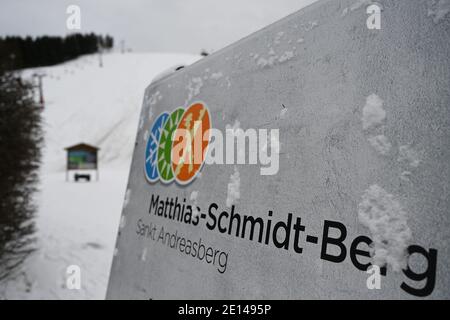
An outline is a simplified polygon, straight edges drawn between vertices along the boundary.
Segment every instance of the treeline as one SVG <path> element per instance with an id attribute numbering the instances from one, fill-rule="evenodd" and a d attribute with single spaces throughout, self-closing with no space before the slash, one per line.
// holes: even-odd
<path id="1" fill-rule="evenodd" d="M 2 280 L 19 265 L 33 249 L 33 238 L 34 226 L 32 220 L 35 208 L 33 199 L 38 180 L 38 171 L 40 164 L 42 138 L 43 134 L 41 124 L 41 108 L 34 98 L 32 85 L 19 77 L 15 72 L 5 72 L 0 69 L 0 152 L 1 156 L 0 167 L 0 287 Z"/>
<path id="2" fill-rule="evenodd" d="M 51 36 L 43 36 L 34 38 L 30 37 L 22 37 L 14 36 L 0 37 L 0 67 L 4 70 L 14 70 L 27 68 L 54 65 L 76 58 L 81 55 L 94 53 L 99 51 L 99 49 L 111 49 L 114 45 L 114 40 L 110 35 L 102 36 L 91 33 L 89 34 L 72 34 L 65 37 Z"/>

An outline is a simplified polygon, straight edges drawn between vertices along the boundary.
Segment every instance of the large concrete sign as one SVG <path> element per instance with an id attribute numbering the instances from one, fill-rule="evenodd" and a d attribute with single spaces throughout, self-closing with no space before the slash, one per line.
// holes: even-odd
<path id="1" fill-rule="evenodd" d="M 318 2 L 188 67 L 153 83 L 146 89 L 109 284 L 108 298 L 139 299 L 189 298 L 237 299 L 266 298 L 367 298 L 450 298 L 450 0 L 406 0 L 400 1 L 331 0 Z"/>

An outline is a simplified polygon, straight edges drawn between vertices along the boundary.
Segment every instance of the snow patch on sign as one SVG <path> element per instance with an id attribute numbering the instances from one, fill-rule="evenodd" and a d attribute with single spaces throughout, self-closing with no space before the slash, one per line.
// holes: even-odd
<path id="1" fill-rule="evenodd" d="M 140 131 L 143 127 L 145 122 L 145 121 L 143 116 L 141 116 L 139 120 L 139 125 L 138 127 Z"/>
<path id="2" fill-rule="evenodd" d="M 149 121 L 152 120 L 153 116 L 153 108 L 150 106 L 148 110 L 148 119 Z"/>
<path id="3" fill-rule="evenodd" d="M 359 9 L 364 6 L 367 6 L 373 3 L 373 1 L 369 0 L 357 0 L 357 1 L 353 3 L 350 7 L 347 7 L 343 9 L 342 16 L 346 16 L 349 12 L 352 12 Z"/>
<path id="4" fill-rule="evenodd" d="M 305 27 L 305 29 L 306 31 L 310 31 L 319 25 L 318 21 L 311 21 L 307 23 Z"/>
<path id="5" fill-rule="evenodd" d="M 150 105 L 151 106 L 155 105 L 157 102 L 161 101 L 163 97 L 162 96 L 160 92 L 158 91 L 155 92 L 150 96 L 148 100 Z"/>
<path id="6" fill-rule="evenodd" d="M 147 253 L 147 248 L 144 248 L 142 251 L 140 258 L 141 261 L 146 261 Z"/>
<path id="7" fill-rule="evenodd" d="M 230 180 L 228 184 L 227 194 L 226 205 L 227 207 L 231 207 L 232 205 L 236 203 L 236 200 L 240 199 L 240 175 L 236 165 L 234 168 L 234 173 L 230 176 Z"/>
<path id="8" fill-rule="evenodd" d="M 414 167 L 418 167 L 421 161 L 418 152 L 409 146 L 408 145 L 404 145 L 399 147 L 399 154 L 398 161 L 401 162 L 407 162 L 410 166 Z"/>
<path id="9" fill-rule="evenodd" d="M 191 195 L 190 196 L 190 200 L 196 202 L 198 195 L 198 191 L 192 191 Z"/>
<path id="10" fill-rule="evenodd" d="M 125 227 L 126 223 L 126 216 L 124 215 L 122 215 L 120 220 L 119 229 L 123 229 Z"/>
<path id="11" fill-rule="evenodd" d="M 210 79 L 214 80 L 218 80 L 223 77 L 223 73 L 221 72 L 216 72 L 214 74 L 213 72 L 210 76 Z"/>
<path id="12" fill-rule="evenodd" d="M 404 181 L 410 181 L 410 178 L 412 174 L 412 172 L 406 170 L 402 172 L 400 176 L 400 179 Z"/>
<path id="13" fill-rule="evenodd" d="M 128 188 L 125 194 L 123 206 L 123 209 L 125 209 L 129 203 L 131 195 L 131 189 Z"/>
<path id="14" fill-rule="evenodd" d="M 287 50 L 282 53 L 277 54 L 272 46 L 273 44 L 278 45 L 284 37 L 284 32 L 281 31 L 277 33 L 273 41 L 268 42 L 267 45 L 268 50 L 266 54 L 261 54 L 253 53 L 249 55 L 255 61 L 257 66 L 262 68 L 267 67 L 271 67 L 276 64 L 285 62 L 291 59 L 295 56 L 294 52 L 297 47 L 290 47 L 291 50 Z M 288 39 L 287 42 L 288 44 L 292 43 L 292 39 Z"/>
<path id="15" fill-rule="evenodd" d="M 229 76 L 228 75 L 225 79 L 227 87 L 230 88 L 231 86 L 231 81 Z"/>
<path id="16" fill-rule="evenodd" d="M 280 43 L 282 38 L 283 38 L 284 32 L 281 31 L 277 33 L 275 37 L 274 42 L 275 44 L 279 44 Z"/>
<path id="17" fill-rule="evenodd" d="M 257 60 L 257 66 L 264 68 L 265 67 L 270 67 L 274 66 L 277 62 L 282 63 L 287 61 L 293 58 L 294 56 L 294 52 L 292 51 L 288 51 L 284 52 L 281 56 L 276 55 L 273 51 L 269 51 L 269 55 L 266 57 L 262 57 Z"/>
<path id="18" fill-rule="evenodd" d="M 278 58 L 278 62 L 282 63 L 291 59 L 294 57 L 294 52 L 292 51 L 286 51 Z"/>
<path id="19" fill-rule="evenodd" d="M 199 194 L 198 191 L 195 190 L 191 192 L 190 199 L 191 200 L 193 204 L 192 209 L 193 207 L 193 217 L 195 217 L 199 215 L 200 213 L 197 203 L 198 195 Z"/>
<path id="20" fill-rule="evenodd" d="M 273 66 L 276 59 L 276 57 L 274 56 L 270 56 L 266 58 L 263 57 L 259 58 L 257 62 L 257 66 L 261 67 L 272 66 Z"/>
<path id="21" fill-rule="evenodd" d="M 145 141 L 147 141 L 149 136 L 149 130 L 147 130 L 144 132 L 143 139 Z"/>
<path id="22" fill-rule="evenodd" d="M 203 86 L 203 81 L 201 77 L 192 77 L 194 78 L 190 79 L 186 87 L 186 88 L 188 91 L 188 97 L 186 103 L 199 94 L 201 89 Z"/>
<path id="23" fill-rule="evenodd" d="M 387 155 L 389 152 L 392 146 L 388 139 L 385 135 L 382 134 L 371 137 L 369 137 L 368 140 L 372 147 L 378 152 L 383 155 Z"/>
<path id="24" fill-rule="evenodd" d="M 412 236 L 411 231 L 407 223 L 407 214 L 398 200 L 392 195 L 376 184 L 371 186 L 364 192 L 361 202 L 358 207 L 358 216 L 361 224 L 370 230 L 373 242 L 372 255 L 373 263 L 379 266 L 390 265 L 394 271 L 398 272 L 407 266 L 407 249 Z"/>
<path id="25" fill-rule="evenodd" d="M 362 111 L 362 119 L 363 129 L 365 130 L 381 125 L 384 121 L 386 117 L 386 113 L 383 107 L 383 100 L 379 96 L 375 94 L 370 94 L 366 99 L 366 103 Z"/>
<path id="26" fill-rule="evenodd" d="M 428 16 L 433 18 L 433 21 L 436 25 L 438 23 L 445 18 L 450 11 L 450 0 L 429 0 L 428 3 Z"/>

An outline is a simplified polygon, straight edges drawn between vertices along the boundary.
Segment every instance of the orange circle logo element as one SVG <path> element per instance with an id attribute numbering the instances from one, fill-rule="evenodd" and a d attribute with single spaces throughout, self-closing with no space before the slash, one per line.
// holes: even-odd
<path id="1" fill-rule="evenodd" d="M 211 124 L 209 112 L 205 104 L 198 102 L 188 107 L 179 123 L 174 135 L 172 149 L 172 168 L 176 181 L 181 184 L 187 184 L 192 181 L 200 170 L 204 162 L 209 143 Z"/>

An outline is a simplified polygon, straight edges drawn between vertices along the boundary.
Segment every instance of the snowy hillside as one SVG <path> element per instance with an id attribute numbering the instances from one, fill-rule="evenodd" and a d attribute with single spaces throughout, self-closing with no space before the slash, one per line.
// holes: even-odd
<path id="1" fill-rule="evenodd" d="M 111 53 L 103 56 L 103 68 L 99 67 L 98 55 L 89 55 L 61 65 L 38 69 L 46 74 L 44 81 L 44 91 L 46 103 L 44 114 L 45 143 L 40 190 L 37 199 L 39 210 L 36 214 L 36 250 L 9 280 L 0 284 L 0 298 L 13 299 L 103 299 L 105 294 L 131 157 L 144 90 L 154 76 L 168 68 L 178 64 L 189 64 L 197 60 L 198 56 L 174 54 L 129 53 L 125 54 Z M 100 177 L 99 182 L 83 183 L 65 182 L 65 147 L 84 142 L 100 147 L 99 157 Z M 81 290 L 67 290 L 66 285 L 66 267 L 77 264 L 81 269 Z M 38 70 L 27 70 L 24 74 L 29 75 Z"/>

